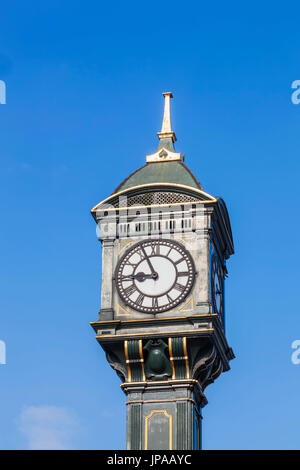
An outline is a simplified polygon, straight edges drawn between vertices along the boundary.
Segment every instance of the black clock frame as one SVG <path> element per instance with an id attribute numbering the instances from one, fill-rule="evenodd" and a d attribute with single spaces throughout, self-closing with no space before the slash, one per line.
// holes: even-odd
<path id="1" fill-rule="evenodd" d="M 182 244 L 174 240 L 166 239 L 146 239 L 137 243 L 126 251 L 117 264 L 114 277 L 118 294 L 127 307 L 128 306 L 139 312 L 153 314 L 167 311 L 175 307 L 179 304 L 184 301 L 184 300 L 190 292 L 193 286 L 195 278 L 195 269 L 194 262 L 191 255 Z M 141 249 L 140 247 L 151 246 L 153 250 L 153 254 L 150 254 L 149 257 L 153 257 L 157 256 L 165 258 L 172 262 L 176 270 L 176 278 L 171 288 L 165 293 L 161 294 L 158 296 L 152 296 L 147 294 L 147 297 L 151 297 L 154 299 L 165 295 L 172 290 L 178 281 L 178 272 L 176 264 L 166 255 L 161 254 L 157 254 L 157 250 L 156 247 L 162 245 L 170 246 L 170 252 L 173 247 L 180 253 L 188 265 L 188 281 L 182 292 L 182 294 L 168 304 L 159 307 L 158 304 L 153 307 L 147 307 L 138 305 L 133 301 L 130 300 L 125 294 L 118 275 L 123 266 L 126 264 L 126 260 Z M 145 294 L 139 290 L 137 284 L 133 282 L 135 288 L 140 294 L 145 296 Z M 146 258 L 141 258 L 141 260 L 136 266 L 133 271 L 133 277 L 138 265 Z"/>
<path id="2" fill-rule="evenodd" d="M 221 270 L 220 263 L 216 254 L 213 254 L 211 262 L 211 277 L 212 303 L 214 312 L 219 314 L 223 322 L 224 316 L 224 282 Z M 220 290 L 217 293 L 215 285 L 215 278 L 217 275 L 219 287 Z M 220 308 L 218 309 L 216 297 L 219 295 L 220 297 Z"/>

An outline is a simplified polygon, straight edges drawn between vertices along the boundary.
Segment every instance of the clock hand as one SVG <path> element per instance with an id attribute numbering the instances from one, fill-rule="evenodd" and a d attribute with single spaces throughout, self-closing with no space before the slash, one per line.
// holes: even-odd
<path id="1" fill-rule="evenodd" d="M 135 279 L 140 282 L 144 281 L 146 279 L 153 279 L 153 274 L 146 274 L 142 272 L 140 272 L 136 274 L 132 277 Z"/>
<path id="2" fill-rule="evenodd" d="M 128 281 L 133 279 L 136 277 L 133 275 L 124 275 L 126 276 L 122 276 L 120 279 L 123 281 Z"/>
<path id="3" fill-rule="evenodd" d="M 140 244 L 141 249 L 146 259 L 151 271 L 151 276 L 153 279 L 157 279 L 158 277 L 158 273 L 156 272 L 155 271 L 145 250 L 142 244 Z"/>
<path id="4" fill-rule="evenodd" d="M 144 281 L 146 279 L 153 279 L 153 274 L 146 274 L 142 272 L 138 272 L 137 274 L 127 275 L 122 277 L 121 280 L 124 281 L 128 281 L 136 279 L 137 280 L 140 282 Z"/>

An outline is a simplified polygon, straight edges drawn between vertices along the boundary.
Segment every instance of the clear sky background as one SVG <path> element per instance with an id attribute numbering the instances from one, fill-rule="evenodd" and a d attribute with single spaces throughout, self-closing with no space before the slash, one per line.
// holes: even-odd
<path id="1" fill-rule="evenodd" d="M 0 106 L 0 200 L 2 220 L 0 238 L 1 261 L 0 266 L 0 338 L 7 346 L 7 364 L 0 366 L 0 449 L 52 448 L 95 449 L 122 449 L 125 445 L 125 396 L 120 388 L 120 380 L 109 366 L 89 324 L 96 319 L 100 304 L 100 245 L 96 237 L 96 226 L 89 212 L 94 205 L 109 195 L 127 175 L 145 163 L 145 156 L 156 149 L 163 111 L 162 91 L 173 91 L 172 122 L 178 139 L 176 150 L 186 154 L 186 162 L 208 193 L 225 198 L 231 219 L 236 252 L 228 264 L 229 275 L 226 287 L 226 320 L 228 341 L 236 355 L 231 369 L 205 390 L 209 403 L 203 411 L 203 449 L 300 449 L 299 404 L 300 366 L 291 363 L 292 342 L 300 338 L 299 273 L 299 238 L 300 106 L 291 103 L 292 82 L 300 78 L 299 3 L 167 1 L 136 2 L 62 1 L 12 1 L 2 3 L 0 14 L 0 77 L 7 85 L 7 103 Z"/>

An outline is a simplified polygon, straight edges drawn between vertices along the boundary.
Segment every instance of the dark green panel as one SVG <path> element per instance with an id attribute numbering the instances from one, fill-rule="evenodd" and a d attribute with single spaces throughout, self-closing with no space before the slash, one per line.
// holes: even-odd
<path id="1" fill-rule="evenodd" d="M 172 422 L 173 420 L 171 415 L 165 411 L 155 411 L 150 414 L 145 420 L 145 448 L 149 450 L 167 450 L 171 449 L 172 445 Z"/>
<path id="2" fill-rule="evenodd" d="M 128 410 L 130 413 L 130 424 L 131 422 L 130 431 L 131 444 L 130 447 L 133 450 L 140 450 L 142 447 L 142 443 L 141 422 L 141 413 L 142 407 L 139 403 L 138 405 L 130 405 L 130 410 Z"/>
<path id="3" fill-rule="evenodd" d="M 187 443 L 188 435 L 188 407 L 186 402 L 178 402 L 177 405 L 177 427 L 176 425 L 177 433 L 177 447 L 175 447 L 179 450 L 183 450 L 188 449 Z"/>
<path id="4" fill-rule="evenodd" d="M 175 370 L 175 377 L 176 379 L 187 378 L 187 372 L 186 361 L 183 342 L 183 338 L 181 337 L 180 337 L 171 338 L 172 351 L 174 368 Z"/>
<path id="5" fill-rule="evenodd" d="M 143 364 L 142 359 L 140 356 L 139 340 L 130 340 L 127 344 L 128 356 L 130 372 L 131 372 L 131 381 L 141 381 L 144 379 L 143 374 Z"/>

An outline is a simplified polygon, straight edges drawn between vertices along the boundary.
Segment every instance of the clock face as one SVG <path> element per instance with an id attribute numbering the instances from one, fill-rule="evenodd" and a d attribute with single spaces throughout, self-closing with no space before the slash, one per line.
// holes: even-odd
<path id="1" fill-rule="evenodd" d="M 194 280 L 195 275 L 194 264 L 191 255 L 177 242 L 170 240 L 158 240 L 146 240 L 138 243 L 129 249 L 120 260 L 116 269 L 115 276 L 116 285 L 119 295 L 125 304 L 138 311 L 146 313 L 159 313 L 170 309 L 181 303 L 191 290 Z"/>
<path id="2" fill-rule="evenodd" d="M 215 312 L 221 315 L 223 314 L 223 281 L 221 269 L 220 264 L 216 255 L 214 255 L 212 259 L 211 271 L 212 281 L 212 299 L 213 307 Z"/>

